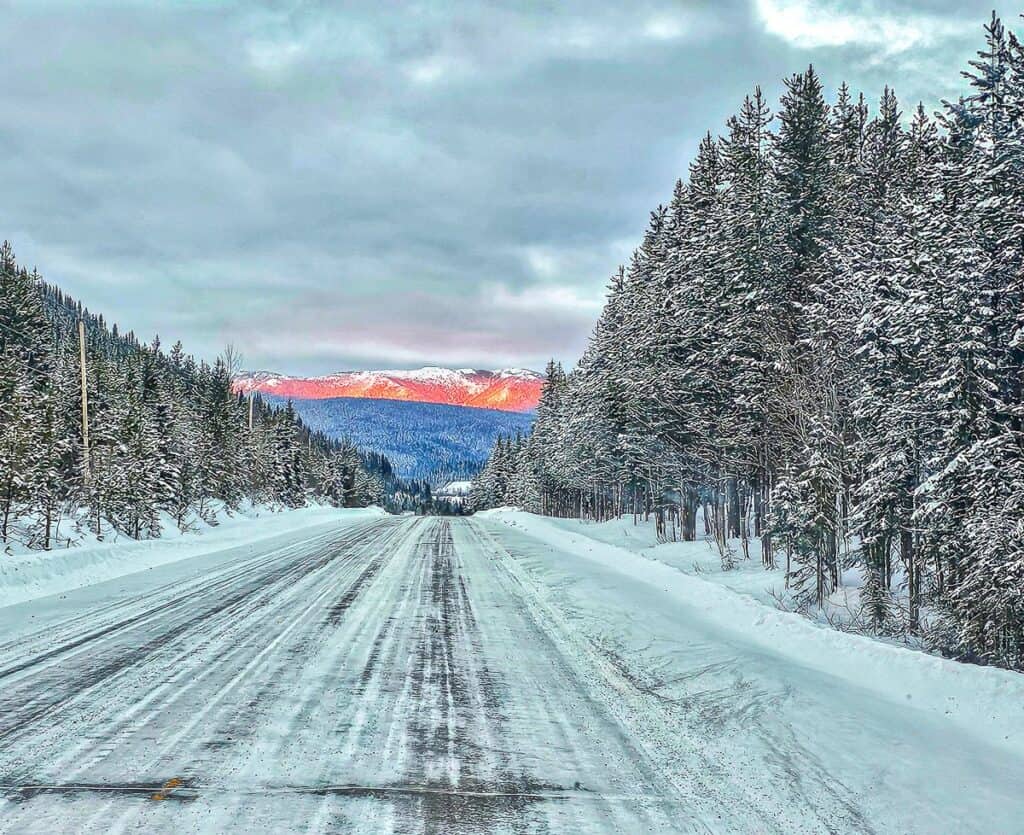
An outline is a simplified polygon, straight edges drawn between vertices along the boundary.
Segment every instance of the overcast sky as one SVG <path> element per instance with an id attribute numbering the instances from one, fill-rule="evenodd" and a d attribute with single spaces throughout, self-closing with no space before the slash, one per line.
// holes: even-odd
<path id="1" fill-rule="evenodd" d="M 0 61 L 0 236 L 12 240 L 20 260 L 141 338 L 182 339 L 187 349 L 210 359 L 229 341 L 243 352 L 247 366 L 297 373 L 421 365 L 541 367 L 548 356 L 575 361 L 599 310 L 606 280 L 639 240 L 651 209 L 667 200 L 705 130 L 717 131 L 757 82 L 776 101 L 783 77 L 814 62 L 831 92 L 843 78 L 875 100 L 885 82 L 893 83 L 907 110 L 922 97 L 930 109 L 963 90 L 959 73 L 981 41 L 992 0 L 720 0 L 692 2 L 327 2 L 0 0 L 3 55 Z"/>

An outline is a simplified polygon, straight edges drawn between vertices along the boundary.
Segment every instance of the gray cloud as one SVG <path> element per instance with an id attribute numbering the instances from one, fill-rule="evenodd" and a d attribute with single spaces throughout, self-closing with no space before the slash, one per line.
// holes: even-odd
<path id="1" fill-rule="evenodd" d="M 650 209 L 667 197 L 705 129 L 717 130 L 755 83 L 777 96 L 781 78 L 813 61 L 833 88 L 844 78 L 873 98 L 889 81 L 909 106 L 922 96 L 931 105 L 961 89 L 957 73 L 980 43 L 987 3 L 784 0 L 611 3 L 571 2 L 366 4 L 314 2 L 110 2 L 88 8 L 77 2 L 12 2 L 4 8 L 6 43 L 0 98 L 0 235 L 12 239 L 20 256 L 94 308 L 142 335 L 182 340 L 200 355 L 212 356 L 229 340 L 242 348 L 250 364 L 297 372 L 422 363 L 540 366 L 549 354 L 571 361 L 582 349 L 608 278 L 640 237 Z"/>

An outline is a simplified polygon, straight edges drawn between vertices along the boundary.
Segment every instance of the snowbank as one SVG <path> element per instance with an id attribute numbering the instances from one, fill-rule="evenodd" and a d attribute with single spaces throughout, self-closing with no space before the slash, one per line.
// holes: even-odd
<path id="1" fill-rule="evenodd" d="M 707 560 L 710 551 L 704 542 L 652 548 L 654 535 L 638 526 L 631 534 L 621 522 L 602 525 L 547 519 L 511 509 L 501 509 L 477 515 L 511 527 L 557 549 L 656 588 L 706 621 L 747 644 L 867 690 L 888 701 L 927 712 L 952 722 L 989 743 L 1024 754 L 1024 674 L 969 665 L 819 625 L 800 615 L 778 610 L 752 588 L 730 588 L 649 556 L 673 547 L 677 552 Z M 740 585 L 753 583 L 737 577 Z"/>
<path id="2" fill-rule="evenodd" d="M 6 606 L 91 585 L 158 566 L 254 542 L 307 527 L 338 522 L 350 523 L 360 518 L 386 515 L 385 511 L 377 507 L 355 510 L 316 505 L 299 509 L 274 512 L 267 508 L 253 507 L 231 515 L 220 513 L 217 526 L 203 526 L 198 530 L 182 534 L 172 527 L 163 538 L 139 541 L 124 537 L 58 550 L 7 555 L 0 554 L 0 607 Z"/>

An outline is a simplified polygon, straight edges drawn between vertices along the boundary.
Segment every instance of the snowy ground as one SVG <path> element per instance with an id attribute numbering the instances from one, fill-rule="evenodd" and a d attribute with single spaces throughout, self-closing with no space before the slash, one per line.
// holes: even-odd
<path id="1" fill-rule="evenodd" d="M 165 524 L 163 535 L 158 538 L 138 541 L 109 530 L 102 541 L 90 536 L 76 546 L 45 551 L 23 549 L 13 554 L 0 554 L 0 607 L 67 591 L 196 556 L 223 552 L 227 549 L 263 541 L 268 537 L 306 529 L 319 523 L 328 524 L 385 514 L 380 508 L 350 510 L 314 505 L 295 510 L 275 511 L 266 507 L 247 507 L 231 512 L 221 510 L 215 514 L 216 525 L 197 522 L 193 530 L 183 534 L 173 523 Z"/>
<path id="2" fill-rule="evenodd" d="M 746 559 L 739 539 L 730 540 L 728 545 L 732 560 L 732 569 L 724 571 L 722 556 L 711 537 L 701 534 L 702 524 L 698 521 L 698 540 L 690 542 L 658 540 L 653 517 L 647 521 L 628 515 L 617 519 L 597 523 L 586 520 L 547 518 L 547 523 L 563 530 L 627 550 L 646 559 L 666 565 L 715 585 L 731 590 L 774 609 L 782 606 L 794 610 L 799 608 L 791 591 L 785 588 L 785 555 L 779 553 L 777 569 L 768 571 L 762 567 L 760 538 L 749 538 Z M 843 572 L 840 585 L 826 600 L 822 608 L 811 607 L 802 612 L 805 616 L 846 629 L 850 629 L 852 621 L 867 619 L 860 600 L 863 578 L 858 569 L 853 568 Z M 899 587 L 903 577 L 898 568 L 894 572 L 892 598 L 894 606 L 906 607 L 905 591 Z M 509 511 L 502 510 L 500 515 L 507 516 Z"/>
<path id="3" fill-rule="evenodd" d="M 601 525 L 546 519 L 513 511 L 485 513 L 486 525 L 542 606 L 567 635 L 576 635 L 582 650 L 606 659 L 606 678 L 627 681 L 613 710 L 666 771 L 677 769 L 684 793 L 717 799 L 721 820 L 703 819 L 712 831 L 847 832 L 1024 833 L 1024 675 L 970 666 L 833 630 L 774 608 L 763 571 L 715 572 L 718 558 L 703 542 L 657 546 L 652 531 L 623 521 Z"/>
<path id="4" fill-rule="evenodd" d="M 65 593 L 0 608 L 0 832 L 88 832 L 1020 832 L 1024 809 L 1021 793 L 1023 676 L 962 666 L 827 630 L 649 559 L 526 514 L 497 513 L 470 519 L 423 519 L 352 514 L 229 546 Z"/>

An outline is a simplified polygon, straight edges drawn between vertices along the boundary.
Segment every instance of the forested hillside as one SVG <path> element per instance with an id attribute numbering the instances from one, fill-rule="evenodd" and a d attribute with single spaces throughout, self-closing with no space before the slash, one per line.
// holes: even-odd
<path id="1" fill-rule="evenodd" d="M 369 471 L 356 446 L 307 430 L 290 407 L 274 408 L 255 397 L 251 402 L 231 390 L 231 355 L 210 365 L 185 354 L 180 342 L 165 354 L 157 339 L 147 345 L 107 324 L 16 263 L 11 245 L 4 243 L 0 258 L 0 547 L 14 543 L 44 549 L 60 546 L 87 530 L 99 536 L 110 527 L 136 538 L 156 537 L 167 524 L 187 528 L 198 518 L 212 518 L 214 505 L 237 507 L 243 500 L 296 507 L 313 497 L 343 506 L 362 506 L 382 499 L 381 478 Z M 85 321 L 85 358 L 88 411 L 88 455 L 84 446 L 78 321 Z"/>
<path id="2" fill-rule="evenodd" d="M 364 398 L 341 397 L 333 398 L 292 400 L 294 408 L 307 425 L 332 437 L 349 439 L 362 449 L 379 452 L 389 459 L 401 479 L 425 481 L 437 486 L 453 481 L 472 478 L 483 465 L 497 436 L 528 432 L 534 418 L 531 414 L 440 404 Z M 266 394 L 267 402 L 285 404 L 287 400 Z"/>
<path id="3" fill-rule="evenodd" d="M 814 68 L 792 76 L 774 114 L 758 88 L 746 99 L 719 139 L 708 133 L 668 205 L 657 208 L 630 265 L 611 279 L 607 301 L 584 355 L 570 374 L 551 364 L 533 433 L 525 443 L 501 442 L 474 490 L 475 507 L 514 503 L 544 514 L 602 518 L 631 511 L 654 512 L 668 530 L 695 539 L 699 517 L 724 553 L 732 539 L 743 550 L 757 536 L 766 569 L 784 568 L 793 595 L 819 607 L 850 567 L 860 569 L 868 625 L 880 635 L 921 634 L 934 648 L 966 660 L 1024 669 L 1024 48 L 994 17 L 981 52 L 966 72 L 965 96 L 931 117 L 921 105 L 904 114 L 893 89 L 885 88 L 875 109 L 843 84 L 830 105 Z"/>

